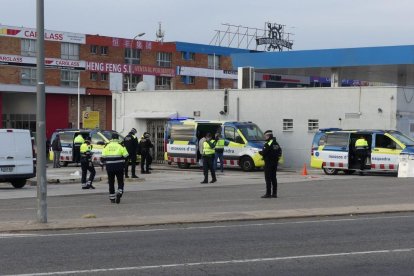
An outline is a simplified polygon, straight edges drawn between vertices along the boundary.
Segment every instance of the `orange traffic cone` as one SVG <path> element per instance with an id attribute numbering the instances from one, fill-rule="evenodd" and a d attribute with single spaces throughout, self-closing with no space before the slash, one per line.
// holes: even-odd
<path id="1" fill-rule="evenodd" d="M 304 164 L 301 175 L 305 176 L 308 175 L 306 165 L 306 163 L 304 163 Z"/>

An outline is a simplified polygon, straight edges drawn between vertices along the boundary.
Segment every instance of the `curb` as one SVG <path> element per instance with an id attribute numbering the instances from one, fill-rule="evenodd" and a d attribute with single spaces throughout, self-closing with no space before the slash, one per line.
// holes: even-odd
<path id="1" fill-rule="evenodd" d="M 146 217 L 132 215 L 128 216 L 112 218 L 97 218 L 93 216 L 86 218 L 81 218 L 62 220 L 53 220 L 43 224 L 36 221 L 13 221 L 5 223 L 0 223 L 0 233 L 19 233 L 31 231 L 52 230 L 67 230 L 97 228 L 122 227 L 132 227 L 197 223 L 210 223 L 240 221 L 270 220 L 273 219 L 290 219 L 320 217 L 364 215 L 375 214 L 414 212 L 414 204 L 400 204 L 398 205 L 364 206 L 358 206 L 326 208 L 303 209 L 283 210 L 268 210 L 258 211 L 236 212 L 192 214 L 157 216 Z"/>

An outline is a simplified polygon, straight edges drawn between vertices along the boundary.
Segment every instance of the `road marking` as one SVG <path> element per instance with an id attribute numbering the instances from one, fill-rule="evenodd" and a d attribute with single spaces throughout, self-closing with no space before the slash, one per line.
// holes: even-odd
<path id="1" fill-rule="evenodd" d="M 91 273 L 108 272 L 130 271 L 171 268 L 188 267 L 231 264 L 250 263 L 270 262 L 285 261 L 303 259 L 328 258 L 333 257 L 343 257 L 364 255 L 377 254 L 409 253 L 414 251 L 414 248 L 406 248 L 402 249 L 391 249 L 371 251 L 347 252 L 323 254 L 304 255 L 292 256 L 279 257 L 265 258 L 247 259 L 215 261 L 205 262 L 183 263 L 157 265 L 143 266 L 125 267 L 101 269 L 78 270 L 66 271 L 46 272 L 26 274 L 12 274 L 15 276 L 37 276 L 58 275 L 81 274 Z M 12 276 L 10 275 L 2 275 L 5 276 Z"/>
<path id="2" fill-rule="evenodd" d="M 226 225 L 199 226 L 179 227 L 163 228 L 141 229 L 126 230 L 104 231 L 83 232 L 65 233 L 40 234 L 34 233 L 20 233 L 16 234 L 10 233 L 0 234 L 0 239 L 13 238 L 43 237 L 71 236 L 94 235 L 112 234 L 129 233 L 151 232 L 172 231 L 183 231 L 203 229 L 211 229 L 234 228 L 262 227 L 266 226 L 281 225 L 304 224 L 328 223 L 335 222 L 342 222 L 365 221 L 379 220 L 394 219 L 401 219 L 414 218 L 414 215 L 403 215 L 399 216 L 373 217 L 357 217 L 353 218 L 331 219 L 320 220 L 298 221 L 275 222 L 242 224 Z"/>

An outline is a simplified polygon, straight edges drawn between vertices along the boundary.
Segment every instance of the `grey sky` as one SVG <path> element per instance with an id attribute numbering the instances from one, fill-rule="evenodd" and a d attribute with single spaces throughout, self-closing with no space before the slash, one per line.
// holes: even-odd
<path id="1" fill-rule="evenodd" d="M 165 41 L 178 41 L 208 44 L 213 37 L 216 29 L 224 29 L 220 23 L 227 23 L 252 27 L 263 28 L 266 21 L 284 24 L 289 32 L 294 32 L 294 50 L 359 47 L 414 44 L 414 23 L 412 19 L 414 11 L 414 1 L 410 0 L 251 0 L 210 0 L 206 1 L 188 0 L 45 0 L 45 29 L 53 30 L 130 38 L 141 32 L 147 32 L 143 39 L 154 40 L 159 21 L 161 21 L 166 34 Z M 36 27 L 36 0 L 1 0 L 0 23 L 4 25 L 31 27 Z"/>

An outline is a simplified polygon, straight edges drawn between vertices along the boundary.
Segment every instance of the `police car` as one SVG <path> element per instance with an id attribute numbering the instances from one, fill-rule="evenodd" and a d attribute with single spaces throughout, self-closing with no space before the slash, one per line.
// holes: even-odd
<path id="1" fill-rule="evenodd" d="M 73 158 L 74 138 L 80 133 L 84 138 L 91 137 L 91 141 L 93 156 L 93 162 L 98 163 L 101 156 L 102 150 L 107 143 L 111 140 L 112 133 L 118 133 L 112 130 L 88 129 L 58 129 L 52 134 L 51 143 L 55 139 L 57 134 L 59 134 L 61 142 L 62 147 L 62 151 L 60 157 L 60 161 L 64 167 L 68 165 L 68 164 L 73 162 Z M 50 160 L 53 160 L 53 151 L 50 147 Z M 123 138 L 120 134 L 119 139 L 121 143 L 124 137 Z"/>
<path id="2" fill-rule="evenodd" d="M 355 145 L 355 141 L 363 136 L 368 142 L 369 153 L 364 167 L 368 170 L 382 172 L 398 172 L 399 154 L 414 154 L 414 140 L 398 131 L 392 130 L 362 130 L 358 129 L 352 130 L 345 130 L 334 128 L 320 129 L 315 135 L 312 143 L 311 158 L 311 167 L 316 168 L 323 169 L 326 174 L 333 175 L 341 171 L 347 174 L 353 174 L 360 166 L 356 156 Z"/>

